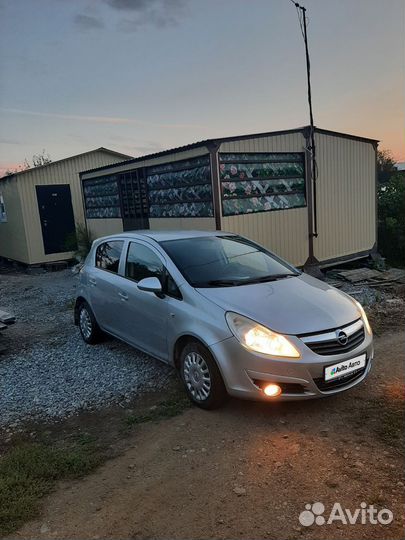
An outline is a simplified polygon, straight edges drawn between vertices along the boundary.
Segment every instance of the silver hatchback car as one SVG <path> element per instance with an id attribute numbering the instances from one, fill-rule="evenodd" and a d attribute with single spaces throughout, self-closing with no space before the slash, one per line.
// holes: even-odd
<path id="1" fill-rule="evenodd" d="M 348 295 L 300 271 L 252 241 L 232 233 L 204 231 L 153 231 L 147 230 L 112 235 L 95 241 L 82 269 L 75 307 L 75 320 L 86 343 L 95 343 L 106 332 L 175 367 L 179 372 L 190 399 L 199 406 L 208 409 L 218 407 L 228 395 L 251 399 L 274 400 L 296 400 L 327 396 L 348 389 L 361 382 L 370 370 L 373 357 L 372 331 L 362 306 Z"/>

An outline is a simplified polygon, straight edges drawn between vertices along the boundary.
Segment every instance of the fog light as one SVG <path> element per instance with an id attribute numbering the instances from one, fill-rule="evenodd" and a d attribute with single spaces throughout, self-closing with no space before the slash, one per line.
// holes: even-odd
<path id="1" fill-rule="evenodd" d="M 269 397 L 275 397 L 279 396 L 282 392 L 282 391 L 279 385 L 275 384 L 269 384 L 265 386 L 263 390 L 265 394 Z"/>

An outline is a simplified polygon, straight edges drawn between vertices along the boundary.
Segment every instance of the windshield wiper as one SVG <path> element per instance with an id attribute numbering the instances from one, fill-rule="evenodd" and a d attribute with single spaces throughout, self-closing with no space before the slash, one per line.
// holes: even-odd
<path id="1" fill-rule="evenodd" d="M 218 279 L 216 280 L 211 280 L 207 282 L 207 285 L 212 286 L 236 286 L 241 285 L 245 283 L 245 281 L 232 280 L 222 279 Z"/>
<path id="2" fill-rule="evenodd" d="M 207 282 L 207 286 L 240 286 L 242 285 L 258 283 L 274 281 L 285 278 L 290 277 L 294 277 L 300 275 L 299 274 L 294 274 L 276 274 L 264 276 L 253 278 L 242 279 L 238 280 L 224 279 L 211 280 Z"/>
<path id="3" fill-rule="evenodd" d="M 256 278 L 249 279 L 242 282 L 245 284 L 250 284 L 268 282 L 275 281 L 286 278 L 291 277 L 295 277 L 299 275 L 300 274 L 275 274 L 271 275 L 263 276 Z"/>

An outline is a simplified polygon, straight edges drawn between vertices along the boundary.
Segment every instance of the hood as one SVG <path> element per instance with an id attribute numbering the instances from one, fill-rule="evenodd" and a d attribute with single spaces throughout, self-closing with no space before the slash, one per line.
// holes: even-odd
<path id="1" fill-rule="evenodd" d="M 296 335 L 321 331 L 339 327 L 352 322 L 361 317 L 355 305 L 345 294 L 323 282 L 308 275 L 302 273 L 300 276 L 287 278 L 272 282 L 229 287 L 202 288 L 196 289 L 199 293 L 226 311 L 233 311 L 250 318 L 259 323 L 279 333 Z"/>

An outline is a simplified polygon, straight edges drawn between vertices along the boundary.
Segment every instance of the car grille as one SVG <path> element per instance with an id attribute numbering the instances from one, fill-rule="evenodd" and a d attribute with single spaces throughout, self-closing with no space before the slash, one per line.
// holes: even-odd
<path id="1" fill-rule="evenodd" d="M 366 370 L 367 369 L 368 361 L 367 361 L 365 366 L 362 368 L 345 376 L 339 378 L 339 379 L 327 382 L 325 382 L 323 378 L 315 378 L 314 381 L 317 386 L 320 390 L 325 392 L 335 390 L 341 388 L 350 384 L 361 378 Z"/>
<path id="2" fill-rule="evenodd" d="M 337 355 L 349 352 L 359 346 L 365 340 L 365 332 L 363 322 L 360 320 L 335 330 L 328 331 L 322 334 L 299 336 L 310 349 L 317 354 L 322 356 Z M 339 333 L 344 333 L 346 337 L 344 341 L 339 340 Z"/>

